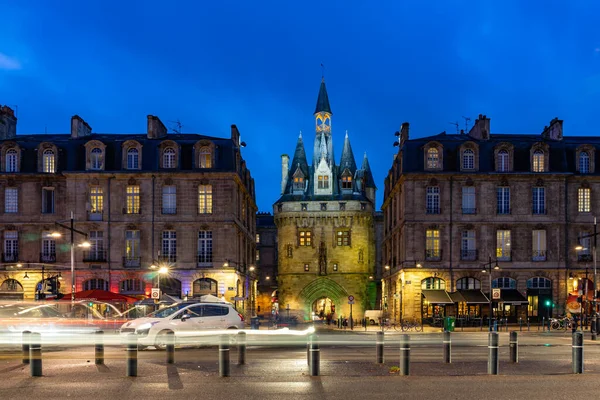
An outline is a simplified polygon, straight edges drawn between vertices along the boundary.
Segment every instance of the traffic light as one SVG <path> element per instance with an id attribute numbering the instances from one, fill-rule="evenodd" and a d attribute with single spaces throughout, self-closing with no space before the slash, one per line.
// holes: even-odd
<path id="1" fill-rule="evenodd" d="M 89 301 L 91 302 L 88 302 L 88 306 L 91 307 L 93 307 L 93 302 Z"/>
<path id="2" fill-rule="evenodd" d="M 550 307 L 552 305 L 551 300 L 550 301 L 549 299 L 545 301 L 545 303 L 546 307 Z"/>

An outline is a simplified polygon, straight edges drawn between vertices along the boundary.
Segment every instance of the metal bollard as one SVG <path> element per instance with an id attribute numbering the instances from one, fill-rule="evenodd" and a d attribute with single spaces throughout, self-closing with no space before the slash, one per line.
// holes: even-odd
<path id="1" fill-rule="evenodd" d="M 137 351 L 138 353 L 137 337 L 135 333 L 131 333 L 127 335 L 126 363 L 126 376 L 131 377 L 137 377 Z"/>
<path id="2" fill-rule="evenodd" d="M 95 364 L 98 365 L 104 364 L 104 345 L 103 336 L 104 332 L 101 330 L 97 331 L 96 330 L 95 339 Z"/>
<path id="3" fill-rule="evenodd" d="M 519 331 L 523 332 L 522 331 L 522 319 L 520 316 L 519 321 Z"/>
<path id="4" fill-rule="evenodd" d="M 33 377 L 42 377 L 42 362 L 41 335 L 38 333 L 30 333 L 29 338 L 30 336 L 29 360 L 30 366 L 30 375 Z"/>
<path id="5" fill-rule="evenodd" d="M 527 320 L 527 330 L 530 331 L 530 322 L 528 317 Z"/>
<path id="6" fill-rule="evenodd" d="M 410 373 L 410 335 L 402 334 L 400 340 L 400 375 L 404 376 L 408 376 Z"/>
<path id="7" fill-rule="evenodd" d="M 499 362 L 498 355 L 499 334 L 496 332 L 490 332 L 489 335 L 488 347 L 489 351 L 488 364 L 488 374 L 493 375 L 498 375 Z"/>
<path id="8" fill-rule="evenodd" d="M 220 339 L 219 350 L 219 377 L 226 377 L 230 376 L 230 356 L 229 339 L 227 335 L 222 335 Z"/>
<path id="9" fill-rule="evenodd" d="M 318 342 L 318 338 L 314 339 L 311 345 L 310 352 L 310 357 L 311 359 L 309 367 L 310 372 L 310 376 L 319 376 L 320 372 L 320 350 Z"/>
<path id="10" fill-rule="evenodd" d="M 591 331 L 591 340 L 596 341 L 597 339 L 597 315 L 595 314 L 592 316 L 590 329 Z"/>
<path id="11" fill-rule="evenodd" d="M 377 332 L 376 341 L 376 363 L 381 364 L 385 363 L 384 362 L 384 332 L 379 331 Z"/>
<path id="12" fill-rule="evenodd" d="M 310 365 L 310 351 L 312 340 L 312 335 L 308 335 L 307 340 L 307 365 L 311 366 Z"/>
<path id="13" fill-rule="evenodd" d="M 22 334 L 22 363 L 25 364 L 29 364 L 29 359 L 30 337 L 31 332 L 29 331 L 23 331 Z"/>
<path id="14" fill-rule="evenodd" d="M 583 374 L 583 332 L 574 332 L 572 339 L 572 356 L 573 374 Z"/>
<path id="15" fill-rule="evenodd" d="M 175 335 L 173 331 L 172 331 L 167 332 L 166 340 L 167 338 L 166 345 L 166 360 L 167 364 L 174 364 L 175 358 Z"/>
<path id="16" fill-rule="evenodd" d="M 244 332 L 239 332 L 237 341 L 238 345 L 238 365 L 244 365 L 246 362 L 246 333 Z"/>
<path id="17" fill-rule="evenodd" d="M 518 363 L 518 332 L 514 331 L 510 333 L 510 340 L 509 344 L 510 350 L 510 361 L 514 363 Z"/>
<path id="18" fill-rule="evenodd" d="M 451 332 L 447 331 L 445 331 L 443 335 L 443 342 L 444 362 L 447 363 L 451 363 Z"/>
<path id="19" fill-rule="evenodd" d="M 545 317 L 543 317 L 542 320 L 542 331 L 546 330 L 545 329 Z M 539 329 L 539 324 L 538 326 L 538 331 Z"/>

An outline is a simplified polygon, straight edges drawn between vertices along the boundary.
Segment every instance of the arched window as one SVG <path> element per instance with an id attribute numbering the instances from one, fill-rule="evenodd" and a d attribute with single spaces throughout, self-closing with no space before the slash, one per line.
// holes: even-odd
<path id="1" fill-rule="evenodd" d="M 509 289 L 516 289 L 516 280 L 513 279 L 508 277 L 499 277 L 501 278 L 497 278 L 492 281 L 492 287 L 494 288 Z"/>
<path id="2" fill-rule="evenodd" d="M 478 279 L 471 277 L 465 277 L 458 279 L 456 283 L 456 289 L 459 290 L 480 290 L 481 288 L 481 283 Z"/>
<path id="3" fill-rule="evenodd" d="M 590 157 L 588 153 L 584 151 L 580 153 L 579 158 L 579 172 L 583 174 L 589 173 L 590 171 Z"/>
<path id="4" fill-rule="evenodd" d="M 474 153 L 472 149 L 465 149 L 463 153 L 463 169 L 471 170 L 474 169 Z"/>
<path id="5" fill-rule="evenodd" d="M 0 286 L 0 291 L 3 292 L 23 292 L 23 286 L 17 280 L 13 279 L 6 279 Z"/>
<path id="6" fill-rule="evenodd" d="M 130 148 L 127 152 L 127 169 L 139 169 L 139 153 L 138 149 L 134 148 Z"/>
<path id="7" fill-rule="evenodd" d="M 437 148 L 431 148 L 427 149 L 427 168 L 430 169 L 436 169 L 440 167 L 439 162 L 439 153 Z"/>
<path id="8" fill-rule="evenodd" d="M 176 154 L 175 149 L 171 148 L 168 148 L 164 150 L 163 155 L 163 168 L 176 168 L 175 157 Z"/>
<path id="9" fill-rule="evenodd" d="M 212 153 L 210 148 L 208 147 L 203 147 L 200 149 L 199 160 L 199 167 L 202 168 L 212 168 Z"/>
<path id="10" fill-rule="evenodd" d="M 121 281 L 119 287 L 120 293 L 129 294 L 144 294 L 144 287 L 143 282 L 139 279 L 126 279 Z"/>
<path id="11" fill-rule="evenodd" d="M 92 278 L 94 279 L 89 279 L 83 282 L 83 289 L 84 291 L 91 290 L 103 290 L 108 291 L 108 283 L 106 280 L 98 278 Z"/>
<path id="12" fill-rule="evenodd" d="M 430 278 L 423 279 L 421 282 L 421 286 L 422 290 L 433 290 L 431 289 L 445 290 L 445 282 L 443 279 L 435 277 L 428 277 Z"/>
<path id="13" fill-rule="evenodd" d="M 101 170 L 102 168 L 102 150 L 99 148 L 94 148 L 90 153 L 90 169 L 95 170 Z"/>
<path id="14" fill-rule="evenodd" d="M 527 288 L 530 289 L 539 289 L 552 288 L 552 281 L 549 279 L 542 277 L 534 277 L 527 280 Z"/>
<path id="15" fill-rule="evenodd" d="M 209 278 L 201 278 L 194 281 L 193 286 L 193 296 L 196 297 L 205 295 L 210 294 L 216 296 L 218 295 L 218 286 L 217 281 Z"/>
<path id="16" fill-rule="evenodd" d="M 53 150 L 49 149 L 48 149 L 43 152 L 43 172 L 46 173 L 55 173 L 55 155 Z"/>
<path id="17" fill-rule="evenodd" d="M 166 294 L 171 296 L 182 297 L 182 284 L 180 280 L 174 278 L 168 277 L 160 277 L 160 288 L 162 292 Z"/>
<path id="18" fill-rule="evenodd" d="M 508 172 L 509 170 L 509 152 L 506 150 L 500 150 L 497 155 L 497 171 L 500 172 Z"/>
<path id="19" fill-rule="evenodd" d="M 544 153 L 543 151 L 538 149 L 534 151 L 533 156 L 532 165 L 533 163 L 533 172 L 543 172 L 545 171 L 544 160 Z"/>
<path id="20" fill-rule="evenodd" d="M 18 166 L 17 159 L 17 151 L 14 149 L 9 149 L 6 153 L 6 172 L 18 172 L 17 169 L 17 164 Z"/>

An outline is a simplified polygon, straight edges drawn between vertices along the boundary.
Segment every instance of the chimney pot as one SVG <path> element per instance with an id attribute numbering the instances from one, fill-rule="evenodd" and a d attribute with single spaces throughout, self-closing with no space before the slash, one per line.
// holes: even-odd
<path id="1" fill-rule="evenodd" d="M 78 115 L 74 115 L 71 119 L 71 138 L 74 139 L 85 137 L 91 135 L 92 129 L 90 125 Z"/>
<path id="2" fill-rule="evenodd" d="M 160 119 L 156 116 L 152 115 L 147 115 L 147 139 L 157 139 L 162 138 L 167 136 L 167 129 Z"/>

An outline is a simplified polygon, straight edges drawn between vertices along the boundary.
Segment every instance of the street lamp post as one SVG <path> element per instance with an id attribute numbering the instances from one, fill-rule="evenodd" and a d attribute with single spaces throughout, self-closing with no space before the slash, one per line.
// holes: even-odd
<path id="1" fill-rule="evenodd" d="M 594 274 L 594 288 L 592 304 L 593 308 L 592 321 L 591 329 L 592 339 L 595 340 L 597 334 L 596 327 L 596 321 L 598 317 L 597 304 L 597 292 L 598 294 L 597 285 L 597 238 L 599 233 L 597 231 L 597 219 L 598 218 L 594 217 L 594 229 L 592 234 L 584 235 L 578 238 L 579 242 L 581 239 L 593 237 L 592 251 Z M 581 245 L 576 248 L 582 248 Z"/>
<path id="2" fill-rule="evenodd" d="M 490 314 L 488 319 L 489 321 L 489 330 L 491 331 L 492 324 L 491 326 L 491 324 L 493 311 L 492 313 L 492 266 L 494 263 L 492 260 L 492 258 L 490 254 L 488 263 L 484 264 L 482 272 L 485 273 L 489 273 L 489 314 Z M 493 269 L 495 270 L 499 270 L 499 268 L 497 260 L 496 259 Z"/>

